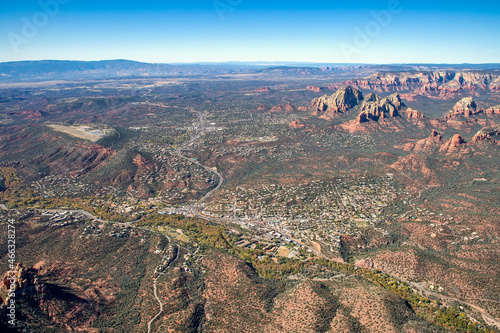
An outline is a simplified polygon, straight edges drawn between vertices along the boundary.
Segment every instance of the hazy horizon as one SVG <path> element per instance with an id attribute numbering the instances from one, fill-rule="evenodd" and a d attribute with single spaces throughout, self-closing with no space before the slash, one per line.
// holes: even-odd
<path id="1" fill-rule="evenodd" d="M 238 60 L 218 61 L 166 62 L 151 62 L 132 59 L 111 59 L 86 60 L 78 59 L 29 59 L 6 61 L 0 61 L 0 63 L 29 62 L 41 62 L 58 61 L 63 62 L 67 61 L 72 62 L 101 62 L 122 61 L 142 63 L 146 64 L 169 65 L 229 65 L 233 64 L 236 65 L 240 64 L 245 65 L 263 66 L 272 65 L 282 66 L 303 65 L 323 65 L 327 66 L 331 65 L 340 66 L 378 66 L 376 65 L 411 66 L 420 65 L 427 66 L 462 66 L 471 65 L 475 66 L 488 65 L 500 65 L 500 61 L 496 62 L 482 63 L 484 62 L 442 63 L 431 62 L 405 63 L 371 63 L 321 62 L 274 60 L 254 60 L 242 61 Z"/>

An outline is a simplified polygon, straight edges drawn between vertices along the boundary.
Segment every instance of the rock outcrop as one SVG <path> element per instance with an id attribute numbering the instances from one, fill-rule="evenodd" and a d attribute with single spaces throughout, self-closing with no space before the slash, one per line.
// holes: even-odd
<path id="1" fill-rule="evenodd" d="M 484 112 L 489 115 L 500 115 L 500 105 L 496 105 L 496 106 L 491 107 L 485 110 Z"/>
<path id="2" fill-rule="evenodd" d="M 413 177 L 418 177 L 425 180 L 430 184 L 437 184 L 437 177 L 435 172 L 429 165 L 429 158 L 424 154 L 410 154 L 410 155 L 402 157 L 396 162 L 391 165 L 391 168 L 412 176 Z"/>
<path id="3" fill-rule="evenodd" d="M 274 112 L 293 112 L 297 110 L 295 106 L 294 106 L 289 102 L 283 105 L 279 105 L 274 107 L 269 111 Z"/>
<path id="4" fill-rule="evenodd" d="M 453 137 L 440 148 L 440 152 L 444 152 L 447 154 L 451 154 L 458 153 L 463 147 L 465 143 L 465 140 L 459 134 L 455 134 Z"/>
<path id="5" fill-rule="evenodd" d="M 320 116 L 326 118 L 331 118 L 337 113 L 343 113 L 356 106 L 363 100 L 362 92 L 350 86 L 348 86 L 338 90 L 330 96 L 327 94 L 313 100 L 311 107 L 315 109 L 314 115 Z"/>
<path id="6" fill-rule="evenodd" d="M 3 286 L 7 292 L 13 292 L 16 297 L 28 297 L 37 296 L 43 299 L 48 299 L 51 295 L 49 288 L 43 283 L 38 273 L 39 273 L 38 269 L 31 267 L 27 268 L 18 263 L 15 268 L 4 275 L 3 280 Z M 0 313 L 5 312 L 7 304 L 11 301 L 9 295 L 0 306 Z"/>
<path id="7" fill-rule="evenodd" d="M 288 103 L 284 105 L 284 111 L 287 112 L 293 112 L 297 110 L 295 106 L 293 106 L 289 101 Z"/>
<path id="8" fill-rule="evenodd" d="M 26 110 L 22 111 L 17 111 L 9 113 L 8 114 L 8 115 L 16 117 L 21 117 L 26 120 L 39 120 L 43 118 L 45 118 L 44 117 L 40 111 L 36 110 Z"/>
<path id="9" fill-rule="evenodd" d="M 358 88 L 382 92 L 401 91 L 405 91 L 423 88 L 424 86 L 426 90 L 437 90 L 439 85 L 453 78 L 454 73 L 445 71 L 438 71 L 436 72 L 407 72 L 397 73 L 397 74 L 388 72 L 376 73 L 369 76 L 364 79 L 360 80 L 347 81 L 346 83 Z"/>
<path id="10" fill-rule="evenodd" d="M 466 97 L 458 101 L 453 108 L 449 113 L 445 115 L 445 118 L 449 119 L 450 118 L 454 118 L 462 116 L 469 117 L 483 112 L 483 110 L 479 108 L 478 107 L 476 103 L 473 99 L 472 97 Z"/>
<path id="11" fill-rule="evenodd" d="M 306 90 L 312 91 L 315 92 L 321 92 L 326 89 L 321 87 L 315 86 L 307 86 Z"/>
<path id="12" fill-rule="evenodd" d="M 474 136 L 472 140 L 474 143 L 482 141 L 499 140 L 500 140 L 500 125 L 496 125 L 498 126 L 492 127 L 484 128 L 477 132 Z"/>
<path id="13" fill-rule="evenodd" d="M 493 80 L 489 86 L 489 89 L 493 92 L 500 92 L 500 75 L 493 79 Z"/>
<path id="14" fill-rule="evenodd" d="M 361 124 L 361 123 L 370 121 L 371 120 L 377 121 L 384 118 L 391 117 L 396 117 L 400 115 L 399 111 L 400 112 L 405 105 L 402 101 L 398 93 L 396 93 L 384 98 L 381 98 L 376 95 L 372 94 L 368 95 L 366 99 L 362 104 L 360 113 L 357 119 L 357 123 Z"/>
<path id="15" fill-rule="evenodd" d="M 425 117 L 420 111 L 412 109 L 413 108 L 409 108 L 405 110 L 405 113 L 408 119 L 424 119 Z"/>
<path id="16" fill-rule="evenodd" d="M 456 147 L 457 146 L 461 145 L 461 144 L 465 143 L 465 140 L 458 134 L 456 134 L 451 138 L 450 143 L 451 145 Z"/>
<path id="17" fill-rule="evenodd" d="M 417 152 L 424 151 L 430 152 L 439 150 L 442 145 L 442 135 L 433 129 L 430 136 L 424 139 L 420 140 L 416 142 L 412 142 L 404 145 L 402 149 L 409 151 L 413 151 Z"/>
<path id="18" fill-rule="evenodd" d="M 345 85 L 349 85 L 359 89 L 371 90 L 382 92 L 405 91 L 412 91 L 418 95 L 437 95 L 444 97 L 452 95 L 461 92 L 473 92 L 479 89 L 495 91 L 500 91 L 500 75 L 487 74 L 470 71 L 419 71 L 415 72 L 403 72 L 399 73 L 385 72 L 381 72 L 373 74 L 361 80 L 352 80 L 328 86 L 327 89 L 334 89 Z"/>
<path id="19" fill-rule="evenodd" d="M 147 172 L 154 172 L 157 167 L 157 166 L 154 162 L 149 160 L 142 155 L 141 154 L 137 154 L 132 161 L 132 163 L 136 165 L 140 171 Z"/>

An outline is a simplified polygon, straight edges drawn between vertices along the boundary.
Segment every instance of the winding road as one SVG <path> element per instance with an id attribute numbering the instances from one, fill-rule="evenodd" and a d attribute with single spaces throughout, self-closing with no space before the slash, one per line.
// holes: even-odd
<path id="1" fill-rule="evenodd" d="M 198 131 L 191 138 L 179 147 L 175 149 L 175 154 L 179 157 L 188 161 L 198 166 L 211 173 L 215 174 L 218 179 L 217 185 L 196 202 L 189 207 L 192 214 L 202 219 L 221 224 L 228 223 L 234 223 L 234 220 L 221 218 L 215 218 L 204 215 L 200 212 L 200 205 L 221 188 L 225 181 L 224 177 L 215 169 L 204 165 L 193 159 L 183 155 L 182 150 L 195 143 L 196 140 L 205 135 L 205 121 L 207 113 L 200 113 L 200 125 L 197 127 Z M 158 232 L 167 237 L 170 245 L 177 247 L 174 256 L 165 266 L 165 250 L 163 250 L 163 258 L 162 263 L 155 268 L 153 279 L 153 290 L 154 296 L 159 305 L 159 310 L 153 318 L 148 323 L 148 333 L 151 333 L 151 327 L 153 323 L 164 311 L 164 306 L 158 295 L 157 282 L 160 277 L 164 275 L 167 269 L 179 258 L 180 246 L 172 241 L 170 237 L 164 233 Z M 466 305 L 480 313 L 487 324 L 500 328 L 500 321 L 490 315 L 483 309 L 475 305 L 459 299 L 432 292 L 413 282 L 408 281 L 402 278 L 398 278 L 405 282 L 425 295 L 429 295 L 445 301 L 462 303 Z M 116 223 L 103 220 L 84 210 L 65 210 L 69 212 L 77 212 L 91 219 L 104 223 L 110 223 L 140 229 L 145 231 L 154 232 L 153 230 L 132 225 L 136 221 L 125 223 Z M 412 199 L 408 202 L 412 209 L 400 216 L 403 217 L 413 211 L 417 214 L 417 210 L 412 201 L 420 198 L 423 192 L 434 186 L 428 186 L 420 191 L 418 196 Z M 315 249 L 308 246 L 295 239 L 292 240 L 310 249 L 319 256 L 326 258 L 322 253 L 318 253 Z M 4 205 L 0 205 L 0 209 L 8 209 Z M 49 211 L 60 211 L 64 209 L 54 210 L 47 210 Z M 46 210 L 35 209 L 38 211 L 46 211 Z"/>
<path id="2" fill-rule="evenodd" d="M 218 179 L 218 182 L 215 188 L 214 188 L 206 194 L 199 200 L 190 207 L 191 211 L 195 216 L 215 222 L 213 219 L 204 215 L 199 212 L 199 205 L 209 198 L 212 194 L 219 190 L 225 181 L 222 175 L 216 170 L 202 164 L 197 161 L 182 154 L 182 150 L 191 145 L 199 138 L 205 134 L 205 124 L 207 113 L 200 113 L 200 121 L 199 126 L 193 126 L 198 128 L 198 133 L 197 133 L 175 150 L 175 154 L 181 158 L 186 160 L 202 168 L 207 171 L 212 173 L 216 175 Z"/>
<path id="3" fill-rule="evenodd" d="M 500 330 L 500 320 L 497 319 L 488 314 L 485 310 L 480 307 L 460 299 L 449 296 L 444 295 L 433 292 L 421 286 L 417 283 L 412 282 L 400 277 L 398 279 L 406 283 L 412 287 L 418 290 L 425 296 L 432 296 L 443 301 L 447 301 L 451 303 L 457 303 L 466 305 L 480 313 L 482 316 L 484 321 L 489 325 L 495 326 Z"/>
<path id="4" fill-rule="evenodd" d="M 154 296 L 158 303 L 160 307 L 158 312 L 148 323 L 148 333 L 152 332 L 151 331 L 151 326 L 154 321 L 160 316 L 163 311 L 163 304 L 158 295 L 157 288 L 157 280 L 163 275 L 164 275 L 166 270 L 178 259 L 179 256 L 180 246 L 172 242 L 170 237 L 164 234 L 168 239 L 170 244 L 174 245 L 178 248 L 174 251 L 175 255 L 174 258 L 163 268 L 164 260 L 160 265 L 156 267 L 154 273 L 153 284 Z M 163 254 L 166 253 L 164 249 Z M 165 255 L 163 259 L 165 260 Z M 158 245 L 161 242 L 159 241 Z"/>
<path id="5" fill-rule="evenodd" d="M 190 138 L 190 139 L 175 150 L 176 155 L 195 164 L 208 171 L 213 173 L 218 177 L 219 181 L 216 187 L 209 192 L 201 199 L 191 206 L 191 212 L 198 217 L 212 222 L 219 223 L 236 222 L 232 220 L 220 218 L 215 218 L 203 215 L 199 211 L 199 205 L 203 202 L 220 188 L 224 182 L 224 178 L 219 172 L 196 161 L 182 154 L 182 150 L 191 145 L 200 137 L 205 134 L 204 129 L 204 124 L 206 116 L 206 112 L 200 115 L 200 131 Z M 423 294 L 433 296 L 441 300 L 462 303 L 479 312 L 487 324 L 495 326 L 500 329 L 500 321 L 490 315 L 483 309 L 475 305 L 453 297 L 443 295 L 424 289 L 416 283 L 399 278 L 418 290 Z M 418 196 L 411 199 L 408 202 L 412 209 L 400 216 L 403 217 L 413 211 L 417 214 L 418 211 L 413 202 L 421 197 L 423 192 L 431 188 L 440 186 L 427 186 L 421 190 L 419 192 Z M 326 258 L 323 254 L 295 239 L 292 240 L 312 250 L 318 256 Z"/>

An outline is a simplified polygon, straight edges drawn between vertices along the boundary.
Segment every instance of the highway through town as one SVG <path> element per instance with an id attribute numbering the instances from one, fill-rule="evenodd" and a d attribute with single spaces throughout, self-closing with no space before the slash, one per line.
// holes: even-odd
<path id="1" fill-rule="evenodd" d="M 198 201 L 190 207 L 192 214 L 202 219 L 221 224 L 232 223 L 238 222 L 234 219 L 216 218 L 204 215 L 199 210 L 200 204 L 204 202 L 217 191 L 218 191 L 224 182 L 223 176 L 213 168 L 208 167 L 202 164 L 197 161 L 182 154 L 182 150 L 189 146 L 193 145 L 196 140 L 205 134 L 205 124 L 207 113 L 200 113 L 200 120 L 198 128 L 199 132 L 192 136 L 187 142 L 183 144 L 175 150 L 176 153 L 179 157 L 189 161 L 216 175 L 219 181 L 216 187 L 214 188 Z M 483 309 L 475 305 L 456 298 L 440 294 L 427 290 L 416 283 L 399 278 L 421 292 L 424 295 L 433 296 L 444 301 L 462 303 L 481 313 L 482 316 L 486 323 L 493 325 L 500 329 L 500 321 L 494 318 Z M 408 202 L 412 209 L 401 216 L 403 217 L 411 212 L 418 213 L 418 212 L 413 202 L 421 197 L 424 191 L 436 186 L 428 186 L 419 191 L 419 195 Z M 320 257 L 326 258 L 322 253 L 296 239 L 291 239 L 295 242 L 307 248 Z"/>
<path id="2" fill-rule="evenodd" d="M 237 223 L 238 219 L 232 219 L 216 218 L 204 215 L 200 211 L 200 205 L 221 188 L 225 181 L 224 177 L 214 168 L 203 165 L 194 159 L 184 155 L 182 151 L 196 142 L 201 137 L 206 134 L 205 125 L 207 114 L 199 112 L 199 124 L 194 125 L 197 131 L 190 139 L 174 150 L 175 154 L 181 158 L 197 165 L 207 171 L 214 174 L 218 179 L 217 185 L 200 199 L 189 207 L 189 211 L 195 216 L 208 221 L 220 224 Z M 180 250 L 180 246 L 174 243 L 168 235 L 160 233 L 168 238 L 170 245 L 177 247 L 177 251 L 174 251 L 174 257 L 165 265 L 166 258 L 163 251 L 163 261 L 155 269 L 153 279 L 153 294 L 160 307 L 158 312 L 148 323 L 148 333 L 151 333 L 151 325 L 161 314 L 164 310 L 164 306 L 158 295 L 157 286 L 157 281 L 178 258 Z M 479 312 L 487 323 L 500 328 L 500 321 L 492 317 L 483 309 L 475 305 L 459 299 L 432 292 L 415 283 L 399 278 L 421 292 L 424 295 L 433 296 L 444 301 L 462 303 Z M 88 218 L 103 223 L 111 223 L 117 225 L 135 228 L 150 232 L 154 232 L 153 230 L 132 225 L 137 221 L 125 223 L 117 223 L 103 220 L 84 210 L 64 210 L 70 212 L 79 213 Z M 427 187 L 420 191 L 418 197 L 411 199 L 409 204 L 413 209 L 401 215 L 403 217 L 413 211 L 417 212 L 416 208 L 413 204 L 413 200 L 419 199 L 424 191 L 431 187 Z M 320 257 L 326 258 L 322 253 L 296 239 L 291 238 L 293 241 L 307 248 Z M 39 211 L 63 211 L 63 209 L 52 209 L 50 210 L 36 210 Z M 1 204 L 0 209 L 6 209 L 8 208 Z"/>

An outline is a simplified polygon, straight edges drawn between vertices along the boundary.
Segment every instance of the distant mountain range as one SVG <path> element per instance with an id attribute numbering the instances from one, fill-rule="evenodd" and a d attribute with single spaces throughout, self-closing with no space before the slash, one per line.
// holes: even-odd
<path id="1" fill-rule="evenodd" d="M 0 63 L 0 81 L 8 82 L 17 81 L 67 80 L 96 79 L 138 77 L 182 75 L 223 74 L 237 73 L 245 70 L 230 64 L 213 66 L 214 65 L 204 65 L 194 64 L 184 65 L 154 64 L 125 60 L 83 61 L 71 61 L 44 60 L 40 61 L 32 61 L 10 62 Z"/>
<path id="2" fill-rule="evenodd" d="M 68 80 L 124 78 L 205 75 L 219 75 L 245 73 L 285 75 L 289 74 L 320 75 L 351 72 L 382 71 L 432 70 L 441 69 L 448 70 L 457 69 L 462 70 L 466 69 L 475 70 L 481 69 L 486 70 L 500 70 L 500 64 L 460 64 L 456 65 L 440 64 L 396 64 L 390 65 L 356 64 L 301 63 L 287 62 L 237 62 L 215 63 L 157 64 L 145 63 L 127 60 L 77 61 L 42 60 L 40 61 L 25 61 L 0 63 L 0 82 L 17 82 L 55 80 Z"/>

